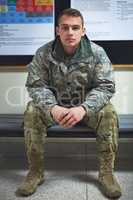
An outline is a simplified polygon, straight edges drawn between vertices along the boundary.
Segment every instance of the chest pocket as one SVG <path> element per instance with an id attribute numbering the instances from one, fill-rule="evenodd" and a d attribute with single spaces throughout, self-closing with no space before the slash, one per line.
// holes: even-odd
<path id="1" fill-rule="evenodd" d="M 66 82 L 67 72 L 67 67 L 65 65 L 56 63 L 56 64 L 51 63 L 50 67 L 49 76 L 50 85 L 53 87 L 60 89 L 62 89 L 66 87 L 65 82 Z"/>
<path id="2" fill-rule="evenodd" d="M 78 67 L 76 64 L 73 65 L 71 69 L 72 69 L 71 74 L 70 72 L 71 79 L 74 84 L 78 86 L 82 86 L 80 87 L 84 86 L 86 88 L 88 88 L 91 84 L 92 79 L 93 75 L 93 73 L 92 66 L 90 64 L 86 63 L 78 63 Z"/>

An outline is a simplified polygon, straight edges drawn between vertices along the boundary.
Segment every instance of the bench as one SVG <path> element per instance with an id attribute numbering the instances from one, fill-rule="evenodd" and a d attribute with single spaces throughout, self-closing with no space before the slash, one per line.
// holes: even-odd
<path id="1" fill-rule="evenodd" d="M 84 141 L 86 141 L 96 137 L 94 130 L 93 130 L 82 124 L 79 124 L 71 128 L 63 128 L 58 125 L 55 125 L 47 129 L 47 138 L 50 139 L 54 138 L 59 141 L 62 137 L 63 139 L 63 141 L 69 139 L 69 141 L 72 141 L 72 139 L 77 138 Z M 23 125 L 23 115 L 21 114 L 0 114 L 0 138 L 20 138 L 24 137 L 24 133 L 22 123 Z M 133 139 L 133 114 L 129 114 L 125 115 L 119 115 L 119 138 L 122 139 L 129 139 L 129 140 Z"/>

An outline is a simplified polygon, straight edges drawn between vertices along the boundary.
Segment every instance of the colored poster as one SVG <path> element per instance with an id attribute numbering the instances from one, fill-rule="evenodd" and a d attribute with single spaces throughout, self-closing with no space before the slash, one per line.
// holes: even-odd
<path id="1" fill-rule="evenodd" d="M 37 49 L 38 48 L 42 45 L 51 40 L 54 38 L 54 0 L 4 0 L 0 0 L 0 55 L 33 55 Z"/>

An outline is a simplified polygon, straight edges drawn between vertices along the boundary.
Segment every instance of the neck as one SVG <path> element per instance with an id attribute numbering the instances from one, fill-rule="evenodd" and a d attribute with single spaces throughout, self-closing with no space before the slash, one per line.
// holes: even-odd
<path id="1" fill-rule="evenodd" d="M 67 55 L 73 55 L 75 52 L 77 48 L 77 46 L 75 47 L 71 48 L 73 47 L 64 47 L 64 50 Z"/>

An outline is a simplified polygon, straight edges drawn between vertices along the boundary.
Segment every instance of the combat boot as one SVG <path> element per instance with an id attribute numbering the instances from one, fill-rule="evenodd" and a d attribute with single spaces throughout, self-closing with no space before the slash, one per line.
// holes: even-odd
<path id="1" fill-rule="evenodd" d="M 44 178 L 43 171 L 44 171 L 43 160 L 42 156 L 38 153 L 37 153 L 33 150 L 31 151 L 33 152 L 28 155 L 29 159 L 28 158 L 29 162 L 29 171 L 23 182 L 17 190 L 16 193 L 17 196 L 28 196 L 32 194 L 36 191 L 37 187 L 44 182 Z"/>
<path id="2" fill-rule="evenodd" d="M 31 171 L 29 171 L 23 182 L 17 190 L 16 193 L 19 196 L 28 196 L 32 194 L 36 191 L 38 185 L 42 184 L 44 181 L 44 176 L 41 174 Z"/>
<path id="3" fill-rule="evenodd" d="M 120 197 L 122 192 L 121 191 L 120 185 L 119 184 L 116 178 L 113 173 L 114 165 L 115 155 L 111 154 L 107 154 L 109 155 L 102 155 L 100 158 L 100 162 L 99 179 L 100 184 L 101 182 L 102 189 L 105 195 L 110 198 L 118 198 Z"/>

